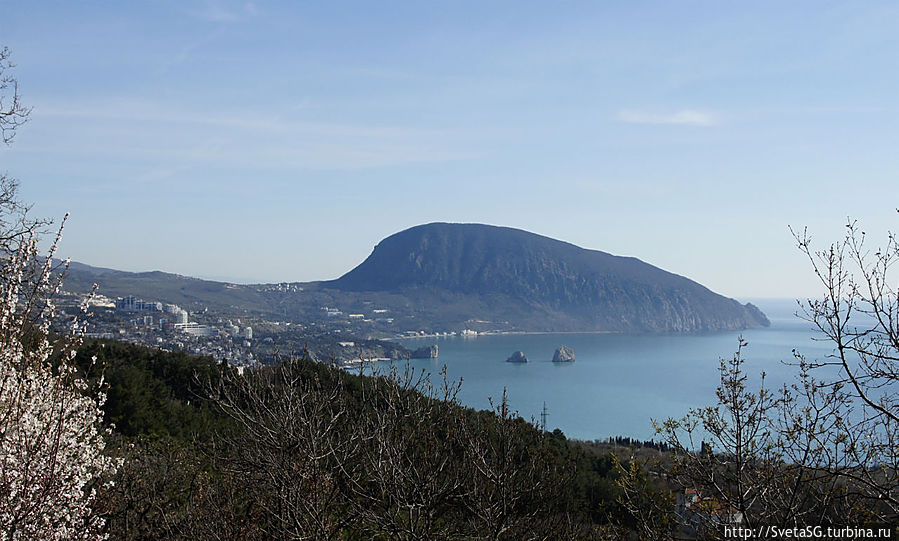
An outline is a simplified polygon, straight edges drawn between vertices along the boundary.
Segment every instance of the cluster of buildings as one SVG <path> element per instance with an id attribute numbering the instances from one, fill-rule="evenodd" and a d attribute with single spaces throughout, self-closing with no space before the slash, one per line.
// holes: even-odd
<path id="1" fill-rule="evenodd" d="M 156 323 L 160 329 L 170 329 L 190 336 L 201 337 L 207 337 L 216 336 L 223 333 L 231 336 L 244 338 L 250 341 L 253 337 L 253 329 L 249 326 L 242 328 L 229 320 L 220 328 L 189 321 L 189 315 L 187 311 L 177 305 L 145 300 L 129 296 L 116 298 L 115 303 L 116 310 L 122 312 L 162 312 L 169 317 L 159 317 Z M 153 315 L 144 315 L 130 320 L 131 324 L 150 326 L 154 326 Z"/>
<path id="2" fill-rule="evenodd" d="M 306 335 L 340 330 L 351 335 L 365 336 L 366 323 L 385 322 L 392 325 L 393 319 L 388 309 L 372 306 L 342 310 L 332 306 L 321 306 L 323 318 L 317 322 L 309 322 L 305 325 L 297 323 L 272 321 L 257 321 L 262 327 L 262 337 L 255 337 L 253 328 L 237 319 L 227 319 L 225 314 L 219 313 L 214 315 L 205 310 L 190 312 L 177 305 L 139 298 L 132 294 L 93 304 L 97 312 L 90 325 L 91 336 L 114 339 L 214 357 L 238 366 L 252 365 L 270 356 L 276 350 L 273 338 L 277 335 L 281 347 L 298 348 L 305 344 Z M 396 338 L 467 336 L 476 336 L 478 332 L 466 329 L 460 333 L 416 330 L 396 333 Z M 356 342 L 343 340 L 335 343 L 344 351 L 355 348 Z M 277 284 L 281 290 L 291 291 L 295 284 Z M 283 331 L 277 330 L 281 326 L 292 327 Z"/>
<path id="3" fill-rule="evenodd" d="M 371 315 L 367 316 L 363 313 L 352 313 L 346 314 L 337 307 L 322 306 L 321 309 L 329 320 L 337 318 L 346 320 L 350 322 L 354 321 L 359 322 L 370 322 L 374 320 L 383 321 L 389 323 L 393 323 L 393 318 L 387 316 L 389 310 L 385 309 L 375 309 L 371 310 Z"/>
<path id="4" fill-rule="evenodd" d="M 160 317 L 159 325 L 162 326 L 167 322 L 178 325 L 183 325 L 188 324 L 188 312 L 177 305 L 152 301 L 148 301 L 131 296 L 117 297 L 115 301 L 115 310 L 125 312 L 162 312 L 170 317 Z M 144 322 L 148 321 L 152 325 L 152 316 L 144 316 Z M 147 321 L 147 317 L 151 318 Z"/>
<path id="5" fill-rule="evenodd" d="M 253 329 L 249 326 L 245 326 L 242 330 L 240 326 L 233 324 L 231 320 L 227 320 L 224 327 L 230 335 L 235 336 L 241 336 L 249 340 L 253 339 Z"/>
<path id="6" fill-rule="evenodd" d="M 360 333 L 360 327 L 352 324 L 382 322 L 392 326 L 394 318 L 390 316 L 388 309 L 380 308 L 374 308 L 365 313 L 348 313 L 336 307 L 330 306 L 321 306 L 321 310 L 325 317 L 325 325 L 338 325 L 342 323 L 347 324 L 345 331 L 351 333 Z M 440 331 L 408 330 L 394 333 L 392 337 L 399 338 L 449 337 L 456 336 L 470 338 L 478 336 L 480 332 L 469 329 L 465 329 L 458 332 L 454 331 Z"/>
<path id="7" fill-rule="evenodd" d="M 256 360 L 252 351 L 253 330 L 251 326 L 242 327 L 229 320 L 223 322 L 220 318 L 217 325 L 190 321 L 188 311 L 177 305 L 145 300 L 131 296 L 117 297 L 114 303 L 115 314 L 123 317 L 118 324 L 99 324 L 100 328 L 92 335 L 103 338 L 115 338 L 138 343 L 150 344 L 167 349 L 185 351 L 198 354 L 207 355 L 238 365 L 254 364 Z M 128 323 L 123 328 L 121 323 Z"/>
<path id="8" fill-rule="evenodd" d="M 269 292 L 274 291 L 285 293 L 294 293 L 301 292 L 305 289 L 298 284 L 300 283 L 295 283 L 281 282 L 283 283 L 267 284 L 257 289 L 257 291 Z"/>
<path id="9" fill-rule="evenodd" d="M 457 336 L 463 338 L 475 338 L 479 336 L 484 336 L 503 333 L 496 331 L 477 331 L 469 329 L 464 329 L 460 331 L 436 331 L 414 330 L 408 330 L 403 332 L 399 332 L 394 335 L 395 338 L 436 338 L 453 337 Z"/>

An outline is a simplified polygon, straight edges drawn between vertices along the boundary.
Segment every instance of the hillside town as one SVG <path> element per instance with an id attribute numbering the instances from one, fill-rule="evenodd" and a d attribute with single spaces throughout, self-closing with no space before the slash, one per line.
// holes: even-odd
<path id="1" fill-rule="evenodd" d="M 71 315 L 73 309 L 87 302 L 89 322 L 85 336 L 91 338 L 109 339 L 157 347 L 167 351 L 180 351 L 212 357 L 236 366 L 252 366 L 258 363 L 258 350 L 252 326 L 240 320 L 213 316 L 203 312 L 191 313 L 177 305 L 127 296 L 113 299 L 100 295 L 89 296 L 64 293 L 60 304 L 63 309 L 63 319 Z"/>
<path id="2" fill-rule="evenodd" d="M 167 351 L 180 351 L 205 356 L 240 367 L 250 367 L 271 363 L 286 356 L 304 356 L 321 362 L 332 362 L 341 366 L 354 367 L 365 361 L 386 360 L 408 358 L 414 353 L 399 344 L 361 335 L 365 331 L 361 324 L 370 321 L 369 316 L 361 313 L 345 313 L 337 307 L 323 306 L 321 320 L 304 323 L 265 320 L 257 316 L 243 317 L 208 309 L 189 311 L 178 305 L 129 295 L 113 298 L 97 294 L 88 295 L 62 292 L 59 304 L 62 309 L 57 324 L 61 330 L 83 306 L 87 305 L 88 325 L 85 336 L 89 338 L 108 339 L 155 347 Z M 406 330 L 394 334 L 393 339 L 448 337 L 458 334 L 452 331 L 434 333 L 421 330 Z M 383 318 L 388 311 L 384 309 L 373 309 L 370 315 Z M 476 336 L 478 332 L 466 329 L 458 335 L 466 337 Z"/>

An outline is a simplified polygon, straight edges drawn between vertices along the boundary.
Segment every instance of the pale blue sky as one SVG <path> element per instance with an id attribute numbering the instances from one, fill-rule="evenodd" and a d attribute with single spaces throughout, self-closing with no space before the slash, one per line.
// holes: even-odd
<path id="1" fill-rule="evenodd" d="M 334 279 L 365 258 L 379 239 L 410 226 L 433 221 L 480 222 L 517 227 L 615 254 L 632 255 L 737 298 L 814 294 L 811 271 L 794 247 L 787 226 L 808 226 L 821 241 L 836 240 L 848 215 L 859 218 L 872 234 L 896 228 L 899 192 L 899 5 L 892 2 L 291 2 L 146 2 L 3 2 L 0 43 L 11 48 L 23 97 L 35 110 L 11 147 L 0 150 L 0 168 L 21 180 L 23 196 L 40 216 L 72 215 L 60 253 L 93 265 L 253 281 Z"/>

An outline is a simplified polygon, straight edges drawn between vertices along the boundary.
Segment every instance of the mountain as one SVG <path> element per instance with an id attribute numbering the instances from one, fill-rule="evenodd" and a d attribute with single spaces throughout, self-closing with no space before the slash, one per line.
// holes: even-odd
<path id="1" fill-rule="evenodd" d="M 630 257 L 620 257 L 516 229 L 476 224 L 432 223 L 402 231 L 382 240 L 364 262 L 336 280 L 318 282 L 245 285 L 205 280 L 161 272 L 131 273 L 73 263 L 66 278 L 65 290 L 86 293 L 96 281 L 100 293 L 110 297 L 132 295 L 146 299 L 178 304 L 192 312 L 211 312 L 223 317 L 247 317 L 315 324 L 315 328 L 351 332 L 363 336 L 384 337 L 408 331 L 595 331 L 630 332 L 696 332 L 750 328 L 769 325 L 766 316 L 751 304 L 744 305 L 713 292 L 698 283 Z"/>
<path id="2" fill-rule="evenodd" d="M 687 332 L 749 328 L 769 325 L 768 319 L 755 306 L 724 297 L 689 279 L 663 270 L 632 257 L 620 257 L 516 229 L 477 224 L 432 223 L 411 228 L 383 239 L 363 263 L 336 280 L 321 283 L 323 287 L 350 292 L 388 292 L 414 298 L 430 298 L 438 291 L 486 304 L 490 307 L 481 319 L 508 319 L 515 323 L 531 322 L 540 330 L 596 330 L 650 332 Z"/>

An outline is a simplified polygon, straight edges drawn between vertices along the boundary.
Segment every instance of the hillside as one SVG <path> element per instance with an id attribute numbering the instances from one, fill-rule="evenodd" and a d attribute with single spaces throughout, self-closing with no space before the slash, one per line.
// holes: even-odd
<path id="1" fill-rule="evenodd" d="M 403 379 L 402 372 L 386 377 L 356 376 L 329 365 L 300 359 L 240 373 L 209 358 L 115 342 L 90 340 L 79 349 L 74 362 L 94 382 L 104 378 L 103 424 L 112 434 L 106 451 L 123 461 L 108 483 L 98 484 L 93 507 L 104 515 L 110 539 L 396 539 L 409 514 L 425 508 L 430 519 L 416 525 L 416 539 L 473 539 L 492 529 L 486 511 L 494 507 L 495 494 L 514 495 L 514 504 L 504 509 L 502 520 L 511 540 L 541 531 L 541 538 L 588 539 L 614 515 L 626 519 L 617 503 L 615 460 L 607 452 L 567 438 L 559 429 L 548 434 L 506 410 L 476 411 L 447 400 L 421 380 Z M 477 469 L 476 457 L 482 458 L 487 469 Z M 304 521 L 309 516 L 324 517 L 321 522 Z"/>
<path id="2" fill-rule="evenodd" d="M 142 272 L 136 273 L 92 266 L 77 262 L 72 262 L 65 278 L 65 289 L 74 292 L 89 292 L 94 283 L 99 284 L 99 293 L 108 297 L 134 295 L 149 300 L 157 300 L 177 304 L 192 309 L 209 306 L 224 309 L 228 308 L 246 310 L 253 312 L 263 312 L 267 310 L 266 300 L 260 291 L 254 287 L 200 279 L 186 276 L 158 271 Z"/>

